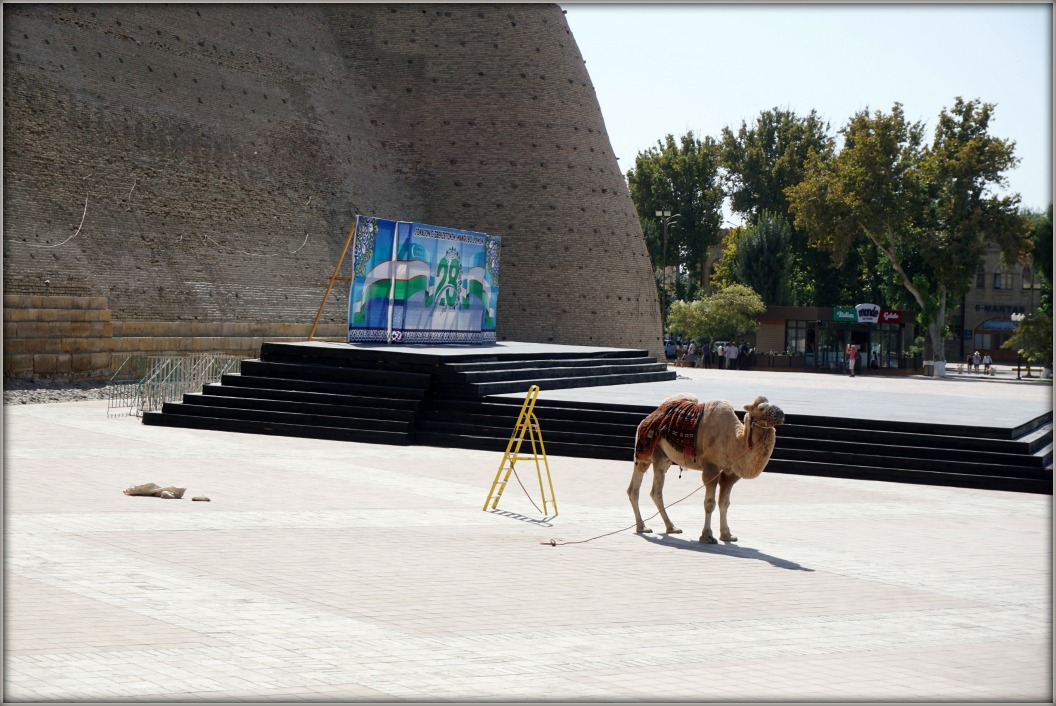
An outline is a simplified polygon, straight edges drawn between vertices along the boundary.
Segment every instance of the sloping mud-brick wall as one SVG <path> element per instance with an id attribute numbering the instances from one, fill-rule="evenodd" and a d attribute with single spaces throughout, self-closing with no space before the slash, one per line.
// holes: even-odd
<path id="1" fill-rule="evenodd" d="M 245 324 L 281 332 L 310 326 L 356 213 L 488 232 L 503 238 L 498 337 L 511 340 L 644 348 L 661 355 L 659 307 L 644 239 L 609 140 L 587 69 L 560 9 L 553 5 L 236 5 L 25 5 L 4 5 L 4 290 L 7 294 L 106 297 L 115 329 L 133 322 L 187 323 L 175 336 L 197 337 L 196 326 Z M 338 333 L 347 313 L 347 288 L 337 287 L 326 308 L 322 323 Z"/>

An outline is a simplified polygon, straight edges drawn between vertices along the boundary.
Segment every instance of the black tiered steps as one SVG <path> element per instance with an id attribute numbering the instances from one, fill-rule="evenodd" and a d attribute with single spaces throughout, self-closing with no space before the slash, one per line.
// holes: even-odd
<path id="1" fill-rule="evenodd" d="M 444 363 L 439 367 L 434 390 L 438 395 L 446 397 L 478 397 L 515 392 L 526 392 L 533 384 L 548 389 L 562 389 L 663 381 L 676 379 L 676 373 L 668 370 L 667 365 L 647 355 L 646 351 L 626 350 L 584 352 L 580 354 L 537 354 L 525 357 L 509 356 L 499 360 L 472 360 Z"/>
<path id="2" fill-rule="evenodd" d="M 702 399 L 725 398 L 747 401 L 760 392 L 731 377 L 673 383 L 678 375 L 643 351 L 507 342 L 486 346 L 404 346 L 306 342 L 263 344 L 260 359 L 243 361 L 240 374 L 225 375 L 222 380 L 142 418 L 148 424 L 389 444 L 412 444 L 497 451 L 505 450 L 529 386 L 538 385 L 543 392 L 535 405 L 548 455 L 631 461 L 636 425 L 672 392 L 693 391 Z M 1026 409 L 1021 399 L 999 408 L 991 400 L 986 414 L 1006 424 L 964 424 L 962 419 L 978 417 L 978 403 L 935 386 L 907 408 L 904 398 L 873 391 L 867 403 L 880 411 L 867 419 L 859 395 L 841 396 L 834 391 L 805 392 L 803 387 L 783 387 L 780 375 L 765 383 L 768 396 L 787 411 L 767 472 L 1052 494 L 1052 407 Z M 790 411 L 785 400 L 793 400 L 799 409 Z M 829 414 L 803 414 L 816 408 Z"/>
<path id="3" fill-rule="evenodd" d="M 1004 438 L 992 430 L 984 437 L 976 427 L 947 425 L 926 428 L 894 421 L 884 430 L 875 421 L 789 415 L 778 431 L 778 441 L 766 472 L 875 480 L 1052 494 L 1052 413 L 1047 418 L 1014 431 L 1015 438 Z M 637 424 L 654 408 L 539 399 L 535 406 L 548 454 L 625 461 L 630 469 Z M 507 442 L 522 402 L 510 397 L 494 397 L 483 400 L 432 400 L 427 403 L 420 418 L 416 443 L 443 447 L 497 449 Z"/>
<path id="4" fill-rule="evenodd" d="M 343 358 L 323 356 L 304 358 L 283 349 L 282 345 L 264 343 L 261 359 L 242 361 L 240 374 L 224 374 L 219 384 L 206 385 L 201 393 L 186 394 L 181 403 L 166 403 L 160 412 L 146 412 L 142 421 L 147 424 L 400 445 L 412 444 L 415 414 L 427 391 L 431 378 L 429 373 L 394 369 L 386 363 L 366 360 L 351 362 Z"/>
<path id="5" fill-rule="evenodd" d="M 677 375 L 642 350 L 506 344 L 497 350 L 476 346 L 445 347 L 404 347 L 317 343 L 263 343 L 260 359 L 242 361 L 241 373 L 225 375 L 219 383 L 208 385 L 199 393 L 186 394 L 180 403 L 166 403 L 160 411 L 143 414 L 147 424 L 394 444 L 415 443 L 416 415 L 426 395 L 475 398 L 500 392 L 526 392 L 534 383 L 551 389 L 673 380 Z"/>

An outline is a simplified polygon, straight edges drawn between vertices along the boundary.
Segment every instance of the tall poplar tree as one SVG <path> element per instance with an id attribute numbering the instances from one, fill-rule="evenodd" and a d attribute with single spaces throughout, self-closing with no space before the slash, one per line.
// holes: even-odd
<path id="1" fill-rule="evenodd" d="M 736 242 L 736 251 L 732 265 L 732 274 L 737 281 L 750 287 L 759 294 L 767 305 L 791 305 L 790 286 L 793 260 L 791 227 L 782 215 L 763 210 L 756 221 L 745 228 Z"/>

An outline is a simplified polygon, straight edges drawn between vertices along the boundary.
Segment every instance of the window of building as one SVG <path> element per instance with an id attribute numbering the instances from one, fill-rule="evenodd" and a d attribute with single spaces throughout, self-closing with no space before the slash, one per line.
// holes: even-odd
<path id="1" fill-rule="evenodd" d="M 985 289 L 985 269 L 980 268 L 977 272 L 976 277 L 976 288 Z"/>
<path id="2" fill-rule="evenodd" d="M 819 339 L 817 343 L 817 353 L 815 363 L 815 367 L 836 370 L 845 365 L 844 360 L 845 348 L 843 342 L 843 334 L 842 327 L 833 322 L 821 322 L 819 329 Z"/>
<path id="3" fill-rule="evenodd" d="M 1040 288 L 1041 284 L 1039 278 L 1035 277 L 1033 270 L 1030 266 L 1024 266 L 1022 272 L 1022 289 Z"/>
<path id="4" fill-rule="evenodd" d="M 998 331 L 994 332 L 984 332 L 976 332 L 973 340 L 974 346 L 974 350 L 978 350 L 982 353 L 988 352 L 994 357 L 1001 355 L 1007 355 L 1001 347 L 1012 335 L 1011 333 Z"/>
<path id="5" fill-rule="evenodd" d="M 796 321 L 790 320 L 786 322 L 786 328 L 785 351 L 795 354 L 802 354 L 806 352 L 806 348 L 808 325 L 812 323 L 807 321 Z"/>
<path id="6" fill-rule="evenodd" d="M 871 368 L 897 368 L 900 349 L 901 330 L 899 324 L 878 324 L 872 333 L 869 356 L 863 363 Z"/>
<path id="7" fill-rule="evenodd" d="M 1004 287 L 1002 286 L 1003 280 L 1003 273 L 1000 269 L 994 272 L 993 285 L 993 290 L 1000 290 Z"/>

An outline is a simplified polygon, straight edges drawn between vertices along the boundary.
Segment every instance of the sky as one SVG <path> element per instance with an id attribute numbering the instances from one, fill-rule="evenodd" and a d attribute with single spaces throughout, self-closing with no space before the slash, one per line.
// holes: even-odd
<path id="1" fill-rule="evenodd" d="M 592 79 L 615 154 L 625 175 L 639 155 L 670 134 L 720 137 L 723 126 L 736 131 L 744 120 L 751 125 L 762 111 L 775 108 L 806 116 L 813 108 L 829 124 L 833 136 L 859 110 L 889 112 L 896 101 L 903 105 L 907 119 L 924 122 L 929 144 L 941 109 L 951 107 L 958 96 L 996 104 L 989 134 L 1014 141 L 1020 164 L 1007 174 L 1008 185 L 997 193 L 1020 193 L 1023 207 L 1041 211 L 1052 202 L 1052 4 L 1046 4 L 676 4 L 560 4 Z M 726 225 L 741 222 L 726 211 Z"/>

